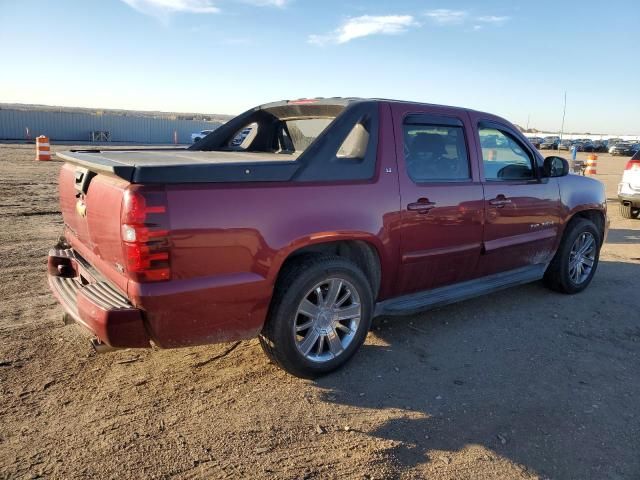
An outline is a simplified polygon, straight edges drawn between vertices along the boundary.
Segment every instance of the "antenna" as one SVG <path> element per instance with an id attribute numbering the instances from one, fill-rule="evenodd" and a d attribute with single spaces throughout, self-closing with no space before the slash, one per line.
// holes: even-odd
<path id="1" fill-rule="evenodd" d="M 564 103 L 562 120 L 560 136 L 560 141 L 562 141 L 563 137 L 564 128 L 566 109 L 566 103 L 567 93 L 565 90 L 564 95 Z"/>

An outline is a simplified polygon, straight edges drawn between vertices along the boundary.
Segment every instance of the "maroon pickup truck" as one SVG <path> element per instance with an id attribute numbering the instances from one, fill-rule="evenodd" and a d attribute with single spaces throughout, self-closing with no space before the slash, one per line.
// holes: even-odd
<path id="1" fill-rule="evenodd" d="M 608 226 L 604 185 L 593 179 L 569 174 L 567 161 L 557 156 L 544 158 L 510 122 L 490 114 L 465 109 L 390 100 L 329 98 L 284 101 L 258 106 L 236 117 L 187 149 L 79 150 L 57 154 L 65 161 L 58 180 L 65 235 L 49 254 L 48 267 L 50 286 L 70 318 L 90 330 L 97 349 L 144 347 L 172 348 L 258 337 L 270 359 L 294 375 L 310 377 L 326 373 L 345 363 L 363 343 L 375 315 L 406 315 L 542 278 L 556 292 L 580 293 L 592 280 Z"/>

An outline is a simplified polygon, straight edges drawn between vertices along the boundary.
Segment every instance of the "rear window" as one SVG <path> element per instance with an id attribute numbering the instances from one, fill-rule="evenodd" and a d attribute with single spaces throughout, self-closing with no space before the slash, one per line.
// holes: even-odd
<path id="1" fill-rule="evenodd" d="M 307 118 L 301 119 L 286 120 L 285 123 L 295 152 L 304 151 L 327 127 L 333 120 L 333 118 Z"/>

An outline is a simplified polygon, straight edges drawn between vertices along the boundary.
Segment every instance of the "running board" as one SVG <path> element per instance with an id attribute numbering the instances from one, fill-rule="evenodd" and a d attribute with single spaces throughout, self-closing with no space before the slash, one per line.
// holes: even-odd
<path id="1" fill-rule="evenodd" d="M 376 304 L 374 316 L 389 315 L 409 315 L 464 300 L 498 291 L 507 288 L 536 281 L 543 277 L 547 264 L 539 264 L 509 271 L 426 291 L 419 292 L 383 301 Z"/>

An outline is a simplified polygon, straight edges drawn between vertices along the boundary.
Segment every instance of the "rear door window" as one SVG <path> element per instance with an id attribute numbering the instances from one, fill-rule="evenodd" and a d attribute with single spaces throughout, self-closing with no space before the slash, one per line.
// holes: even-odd
<path id="1" fill-rule="evenodd" d="M 408 175 L 415 183 L 469 181 L 471 177 L 469 161 L 463 127 L 454 125 L 422 124 L 404 123 L 404 145 L 405 161 Z"/>

